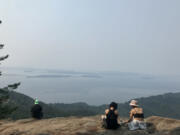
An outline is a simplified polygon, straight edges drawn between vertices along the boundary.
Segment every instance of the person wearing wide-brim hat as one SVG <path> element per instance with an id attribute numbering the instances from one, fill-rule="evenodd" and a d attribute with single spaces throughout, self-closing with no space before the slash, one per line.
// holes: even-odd
<path id="1" fill-rule="evenodd" d="M 130 104 L 129 104 L 132 108 L 130 112 L 130 117 L 128 121 L 126 122 L 128 122 L 128 126 L 130 130 L 145 129 L 146 129 L 146 123 L 144 121 L 144 113 L 142 108 L 140 106 L 139 108 L 138 101 L 134 100 L 131 100 Z"/>

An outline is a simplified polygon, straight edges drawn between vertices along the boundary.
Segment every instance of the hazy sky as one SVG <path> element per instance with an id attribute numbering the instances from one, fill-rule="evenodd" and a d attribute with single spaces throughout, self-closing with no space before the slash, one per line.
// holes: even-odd
<path id="1" fill-rule="evenodd" d="M 3 22 L 0 26 L 0 41 L 6 45 L 6 48 L 1 52 L 2 54 L 9 53 L 11 57 L 3 63 L 4 66 L 23 67 L 46 68 L 50 68 L 72 70 L 95 71 L 114 70 L 124 72 L 136 72 L 152 74 L 180 74 L 180 0 L 28 0 L 0 0 L 0 18 Z"/>

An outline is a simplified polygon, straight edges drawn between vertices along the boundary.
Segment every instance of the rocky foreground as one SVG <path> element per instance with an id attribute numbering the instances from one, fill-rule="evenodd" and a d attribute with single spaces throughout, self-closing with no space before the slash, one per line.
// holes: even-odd
<path id="1" fill-rule="evenodd" d="M 155 116 L 147 118 L 146 121 L 148 124 L 148 129 L 146 130 L 128 131 L 128 129 L 126 125 L 122 125 L 119 129 L 114 131 L 112 130 L 106 130 L 102 128 L 101 123 L 100 116 L 94 116 L 90 117 L 79 117 L 57 118 L 38 120 L 30 119 L 26 119 L 15 121 L 0 121 L 0 135 L 180 135 L 180 120 L 171 119 L 159 117 Z"/>

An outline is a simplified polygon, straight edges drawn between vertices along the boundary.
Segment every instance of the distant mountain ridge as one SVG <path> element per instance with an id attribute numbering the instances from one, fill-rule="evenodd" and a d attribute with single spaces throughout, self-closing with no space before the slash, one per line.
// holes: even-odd
<path id="1" fill-rule="evenodd" d="M 153 96 L 152 96 L 144 98 L 138 98 L 139 105 L 143 107 L 145 113 L 145 117 L 153 116 L 155 116 L 153 115 L 173 118 L 180 119 L 180 93 L 169 93 L 161 95 Z M 109 106 L 108 105 L 94 106 L 89 105 L 85 103 L 78 103 L 66 104 L 62 103 L 46 104 L 42 102 L 40 102 L 43 108 L 45 118 L 59 117 L 76 116 L 88 116 L 100 114 L 103 114 L 105 109 Z M 11 116 L 12 119 L 17 119 L 28 118 L 31 116 L 30 113 L 30 109 L 34 102 L 33 98 L 30 97 L 20 93 L 14 92 L 10 92 L 10 100 L 9 104 L 14 105 L 12 106 L 17 106 L 17 109 Z M 128 117 L 130 109 L 129 105 L 129 101 L 124 103 L 119 103 L 118 105 L 118 109 L 120 117 Z"/>

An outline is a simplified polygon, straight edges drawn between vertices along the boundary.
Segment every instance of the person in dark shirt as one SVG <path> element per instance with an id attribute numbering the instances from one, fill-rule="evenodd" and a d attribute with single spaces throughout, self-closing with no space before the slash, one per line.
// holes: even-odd
<path id="1" fill-rule="evenodd" d="M 42 119 L 43 117 L 42 107 L 39 105 L 39 101 L 36 99 L 33 106 L 32 106 L 31 110 L 31 114 L 33 118 L 38 119 Z"/>
<path id="2" fill-rule="evenodd" d="M 117 104 L 114 102 L 113 102 L 109 105 L 109 109 L 106 109 L 105 111 L 105 115 L 102 115 L 103 123 L 103 127 L 105 127 L 107 129 L 116 129 L 120 127 L 120 125 L 118 123 L 118 117 Z"/>

